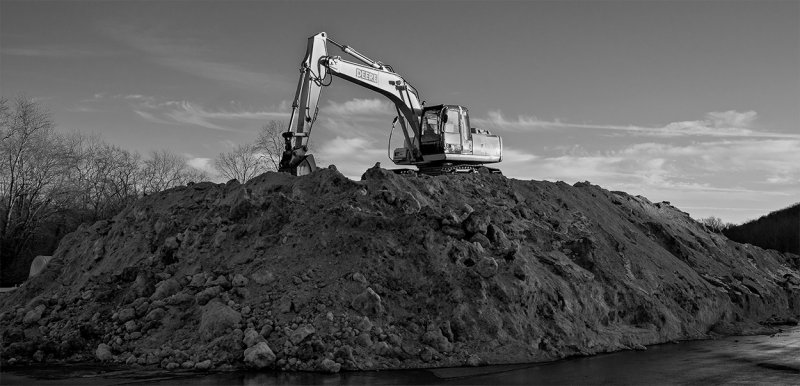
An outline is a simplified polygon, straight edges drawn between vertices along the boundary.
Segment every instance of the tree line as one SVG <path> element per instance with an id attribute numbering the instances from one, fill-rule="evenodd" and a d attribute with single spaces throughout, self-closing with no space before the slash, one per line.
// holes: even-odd
<path id="1" fill-rule="evenodd" d="M 770 213 L 755 220 L 752 220 L 741 225 L 730 226 L 722 230 L 722 233 L 732 240 L 742 243 L 749 243 L 767 249 L 772 249 L 796 254 L 800 254 L 800 203 Z"/>
<path id="2" fill-rule="evenodd" d="M 221 153 L 213 160 L 216 173 L 212 174 L 189 166 L 186 157 L 165 149 L 151 151 L 145 156 L 105 141 L 98 135 L 87 135 L 76 131 L 64 133 L 57 130 L 49 112 L 34 100 L 22 96 L 12 100 L 0 97 L 0 286 L 16 284 L 26 279 L 31 260 L 37 255 L 50 255 L 62 237 L 76 229 L 79 225 L 113 217 L 128 205 L 140 197 L 177 186 L 213 179 L 235 179 L 244 182 L 268 170 L 276 170 L 283 148 L 278 122 L 273 121 L 264 126 L 253 143 L 241 145 L 231 151 Z"/>

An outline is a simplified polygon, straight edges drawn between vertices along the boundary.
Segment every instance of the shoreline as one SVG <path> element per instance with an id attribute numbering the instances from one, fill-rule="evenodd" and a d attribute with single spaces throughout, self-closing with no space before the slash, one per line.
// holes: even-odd
<path id="1" fill-rule="evenodd" d="M 708 336 L 694 339 L 682 339 L 633 347 L 587 354 L 575 354 L 551 360 L 527 362 L 506 362 L 488 363 L 475 366 L 452 366 L 406 367 L 371 369 L 342 369 L 343 372 L 410 371 L 418 370 L 435 371 L 453 369 L 477 369 L 489 367 L 512 366 L 535 366 L 583 358 L 590 358 L 610 354 L 641 351 L 646 351 L 652 348 L 677 344 L 763 336 L 771 336 L 789 331 L 795 331 L 800 332 L 800 324 L 784 324 L 768 325 L 748 323 L 744 323 L 734 327 L 730 327 L 734 332 L 730 334 L 709 331 Z M 3 358 L 3 365 L 0 369 L 0 373 L 13 372 L 28 367 L 37 368 L 47 366 L 68 366 L 96 368 L 108 368 L 112 371 L 126 371 L 139 370 L 169 374 L 207 374 L 248 371 L 255 371 L 244 366 L 240 367 L 231 366 L 225 369 L 216 368 L 207 370 L 185 369 L 165 369 L 156 364 L 152 365 L 126 364 L 93 360 L 85 361 L 52 360 L 47 362 L 9 363 L 9 359 Z M 269 372 L 282 373 L 306 373 L 325 374 L 325 371 L 303 370 L 285 370 L 276 369 Z"/>
<path id="2" fill-rule="evenodd" d="M 669 359 L 686 355 L 696 356 L 705 361 L 714 358 L 717 368 L 739 362 L 738 367 L 751 366 L 776 379 L 778 384 L 795 378 L 800 372 L 800 357 L 792 355 L 800 350 L 800 327 L 792 326 L 786 330 L 770 334 L 721 336 L 707 339 L 663 343 L 647 346 L 645 355 L 628 350 L 585 356 L 577 356 L 546 362 L 494 365 L 474 367 L 456 367 L 367 371 L 349 370 L 334 374 L 315 372 L 296 372 L 237 370 L 200 372 L 193 370 L 170 371 L 156 366 L 131 366 L 90 362 L 57 365 L 47 364 L 3 366 L 1 371 L 3 384 L 13 385 L 34 382 L 41 385 L 66 385 L 79 384 L 98 385 L 141 382 L 156 383 L 185 382 L 195 380 L 217 381 L 226 384 L 247 384 L 255 380 L 284 384 L 320 383 L 328 381 L 343 380 L 351 384 L 385 384 L 400 381 L 409 384 L 479 383 L 520 384 L 527 380 L 535 384 L 561 384 L 579 381 L 592 384 L 608 378 L 597 378 L 593 381 L 582 378 L 594 374 L 584 374 L 588 368 L 591 372 L 607 367 L 606 363 L 628 362 L 630 358 L 646 358 L 645 363 L 657 362 L 661 358 Z M 610 370 L 612 383 L 636 380 L 631 378 L 617 379 L 613 377 L 631 377 Z M 749 350 L 772 343 L 766 350 Z M 657 374 L 642 374 L 643 377 L 664 376 Z M 640 382 L 649 382 L 653 379 L 640 378 Z M 726 374 L 714 374 L 717 378 Z M 776 347 L 788 351 L 777 351 Z"/>

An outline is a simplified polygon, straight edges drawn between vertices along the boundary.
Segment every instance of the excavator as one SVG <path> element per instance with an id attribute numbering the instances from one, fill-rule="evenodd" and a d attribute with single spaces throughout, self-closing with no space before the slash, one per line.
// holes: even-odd
<path id="1" fill-rule="evenodd" d="M 342 45 L 329 38 L 324 31 L 308 38 L 307 50 L 300 69 L 300 77 L 294 99 L 288 128 L 282 135 L 285 141 L 285 148 L 278 170 L 300 176 L 314 172 L 317 168 L 313 155 L 308 152 L 308 143 L 319 110 L 318 104 L 322 88 L 331 85 L 332 75 L 381 94 L 393 102 L 397 112 L 388 138 L 391 147 L 391 134 L 399 121 L 403 137 L 403 147 L 397 148 L 390 154 L 390 159 L 397 165 L 417 167 L 415 169 L 394 169 L 398 173 L 421 173 L 431 175 L 477 172 L 501 173 L 498 169 L 483 166 L 502 161 L 502 139 L 487 130 L 471 127 L 467 107 L 448 103 L 425 107 L 416 89 L 410 84 L 389 65 L 371 59 L 347 45 Z M 338 56 L 328 55 L 328 42 L 359 61 L 360 63 L 345 60 Z"/>

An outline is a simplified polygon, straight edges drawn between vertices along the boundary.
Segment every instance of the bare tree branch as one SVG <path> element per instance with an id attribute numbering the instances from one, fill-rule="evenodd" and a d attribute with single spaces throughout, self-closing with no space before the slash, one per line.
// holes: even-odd
<path id="1" fill-rule="evenodd" d="M 730 224 L 725 224 L 719 217 L 711 216 L 707 218 L 700 219 L 699 222 L 704 225 L 707 229 L 717 233 L 721 232 L 730 226 Z"/>
<path id="2" fill-rule="evenodd" d="M 0 143 L 0 254 L 4 267 L 8 259 L 14 258 L 30 247 L 34 236 L 59 210 L 58 205 L 68 194 L 69 173 L 75 160 L 75 150 L 72 142 L 62 135 L 56 133 L 48 112 L 34 101 L 20 96 L 10 108 L 4 98 L 0 103 L 0 126 L 3 138 Z"/>
<path id="3" fill-rule="evenodd" d="M 142 190 L 144 194 L 149 194 L 185 184 L 192 181 L 198 181 L 207 179 L 207 175 L 203 172 L 188 166 L 185 158 L 168 150 L 152 151 L 149 159 L 145 160 L 141 171 L 142 185 Z"/>
<path id="4" fill-rule="evenodd" d="M 243 183 L 256 176 L 268 171 L 269 166 L 264 161 L 263 157 L 259 155 L 256 145 L 249 144 L 239 146 L 231 152 L 220 153 L 214 161 L 215 167 L 221 175 L 229 179 L 235 179 Z"/>
<path id="5" fill-rule="evenodd" d="M 260 157 L 269 171 L 278 171 L 279 165 L 284 149 L 284 145 L 285 141 L 281 135 L 283 130 L 279 122 L 272 120 L 263 126 L 259 134 L 255 144 L 256 149 Z"/>

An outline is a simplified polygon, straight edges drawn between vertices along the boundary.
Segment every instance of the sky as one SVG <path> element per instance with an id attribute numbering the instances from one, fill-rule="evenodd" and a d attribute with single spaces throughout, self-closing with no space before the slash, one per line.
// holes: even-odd
<path id="1" fill-rule="evenodd" d="M 3 97 L 32 97 L 49 110 L 59 130 L 101 134 L 106 141 L 141 153 L 167 148 L 186 157 L 190 165 L 213 172 L 213 157 L 255 139 L 260 128 L 271 120 L 287 122 L 308 37 L 325 30 L 331 38 L 391 66 L 417 89 L 427 104 L 458 104 L 468 106 L 473 126 L 488 129 L 504 138 L 504 160 L 496 166 L 509 178 L 591 183 L 645 197 L 654 202 L 667 201 L 696 218 L 714 216 L 736 224 L 800 202 L 800 1 L 792 1 L 380 1 L 18 1 L 0 0 L 0 89 Z M 387 151 L 394 108 L 386 98 L 337 78 L 323 92 L 311 144 L 319 164 L 333 164 L 353 180 L 377 162 L 392 167 Z M 348 56 L 331 45 L 329 54 Z"/>

